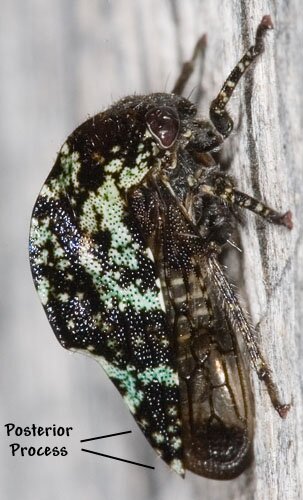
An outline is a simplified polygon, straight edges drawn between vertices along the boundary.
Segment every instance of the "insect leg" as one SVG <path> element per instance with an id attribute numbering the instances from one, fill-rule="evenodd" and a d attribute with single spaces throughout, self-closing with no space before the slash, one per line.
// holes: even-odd
<path id="1" fill-rule="evenodd" d="M 237 205 L 248 209 L 256 214 L 261 216 L 269 222 L 280 225 L 284 225 L 289 229 L 293 229 L 292 215 L 291 211 L 287 211 L 286 213 L 282 214 L 270 208 L 263 203 L 256 199 L 238 190 L 234 189 L 233 192 L 233 203 Z"/>
<path id="2" fill-rule="evenodd" d="M 207 38 L 205 33 L 197 42 L 194 49 L 191 59 L 183 64 L 180 75 L 179 75 L 172 91 L 173 94 L 182 95 L 186 84 L 188 81 L 195 67 L 199 54 L 203 61 L 205 57 L 205 53 L 207 42 Z"/>
<path id="3" fill-rule="evenodd" d="M 267 206 L 262 202 L 234 188 L 232 184 L 227 179 L 222 177 L 218 177 L 215 182 L 214 186 L 204 184 L 201 187 L 202 192 L 218 197 L 229 203 L 249 210 L 262 217 L 269 222 L 279 225 L 284 225 L 289 229 L 293 229 L 292 215 L 291 211 L 287 211 L 286 213 L 282 214 L 274 210 Z"/>
<path id="4" fill-rule="evenodd" d="M 273 24 L 269 15 L 263 17 L 256 31 L 255 45 L 251 46 L 234 68 L 224 83 L 224 84 L 217 97 L 212 102 L 210 108 L 210 118 L 216 128 L 225 138 L 230 135 L 233 128 L 233 120 L 225 109 L 241 77 L 247 69 L 264 50 L 264 38 L 267 31 L 273 28 Z"/>
<path id="5" fill-rule="evenodd" d="M 254 338 L 252 330 L 246 318 L 235 294 L 224 274 L 215 256 L 211 256 L 206 259 L 202 266 L 207 270 L 210 279 L 214 285 L 221 301 L 225 312 L 226 318 L 237 335 L 241 336 L 244 340 L 252 363 L 260 380 L 264 381 L 273 406 L 282 418 L 285 418 L 290 408 L 290 404 L 284 404 L 280 401 L 277 387 L 272 377 L 271 372 L 266 363 Z"/>

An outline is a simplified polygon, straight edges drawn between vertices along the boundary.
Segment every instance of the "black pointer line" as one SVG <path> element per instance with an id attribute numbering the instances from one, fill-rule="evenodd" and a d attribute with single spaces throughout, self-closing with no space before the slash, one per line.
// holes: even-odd
<path id="1" fill-rule="evenodd" d="M 124 462 L 151 469 L 155 469 L 155 467 L 154 467 L 140 463 L 124 459 L 97 452 L 85 449 L 81 449 L 81 451 L 82 451 L 96 455 Z"/>
<path id="2" fill-rule="evenodd" d="M 126 431 L 112 434 L 106 435 L 101 436 L 92 438 L 84 439 L 80 440 L 80 442 L 86 442 L 101 439 L 105 438 L 112 437 L 125 434 L 131 433 L 133 431 L 129 430 L 131 431 Z"/>

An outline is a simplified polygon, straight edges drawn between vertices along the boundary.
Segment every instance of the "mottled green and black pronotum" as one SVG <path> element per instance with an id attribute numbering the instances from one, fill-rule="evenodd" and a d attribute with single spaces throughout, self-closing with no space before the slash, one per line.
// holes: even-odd
<path id="1" fill-rule="evenodd" d="M 271 222 L 292 227 L 290 211 L 282 215 L 236 189 L 233 182 L 212 156 L 232 130 L 232 121 L 226 110 L 226 106 L 242 74 L 264 49 L 264 35 L 272 26 L 269 16 L 265 16 L 257 29 L 255 45 L 250 48 L 231 73 L 210 108 L 210 121 L 201 119 L 194 104 L 180 96 L 196 59 L 204 44 L 204 37 L 198 42 L 191 61 L 185 65 L 173 92 L 128 97 L 88 120 L 74 131 L 62 146 L 56 162 L 38 197 L 33 212 L 30 235 L 30 259 L 34 282 L 51 325 L 59 341 L 65 348 L 89 354 L 99 362 L 118 389 L 148 440 L 169 466 L 182 476 L 187 469 L 203 476 L 219 479 L 229 479 L 241 473 L 251 462 L 254 417 L 253 400 L 244 359 L 248 358 L 267 387 L 272 403 L 281 416 L 285 416 L 289 407 L 280 403 L 274 383 L 238 301 L 220 266 L 219 254 L 232 235 L 236 207 L 246 207 Z M 240 354 L 239 343 L 245 346 L 248 356 Z"/>

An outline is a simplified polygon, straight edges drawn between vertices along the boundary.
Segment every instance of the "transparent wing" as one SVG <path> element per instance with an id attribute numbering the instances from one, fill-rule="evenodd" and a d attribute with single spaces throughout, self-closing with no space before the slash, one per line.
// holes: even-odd
<path id="1" fill-rule="evenodd" d="M 146 231 L 145 236 L 154 252 L 157 269 L 166 306 L 167 319 L 173 331 L 174 347 L 180 383 L 180 392 L 182 427 L 182 435 L 185 467 L 198 474 L 216 479 L 227 479 L 239 475 L 249 464 L 252 458 L 253 418 L 253 406 L 247 368 L 241 355 L 235 333 L 227 317 L 218 285 L 223 275 L 216 259 L 216 273 L 212 265 L 213 261 L 206 255 L 205 248 L 201 247 L 201 239 L 197 237 L 189 222 L 176 205 L 175 199 L 164 189 L 158 188 L 158 192 L 142 189 L 136 200 L 136 214 Z"/>
<path id="2" fill-rule="evenodd" d="M 210 477 L 227 479 L 239 475 L 249 464 L 252 458 L 253 420 L 253 405 L 247 367 L 240 351 L 235 333 L 227 321 L 211 274 L 206 277 L 205 268 L 205 260 L 201 266 L 200 262 L 189 280 L 191 286 L 190 299 L 193 303 L 190 307 L 194 312 L 191 321 L 191 337 L 184 335 L 184 319 L 180 318 L 175 324 L 179 345 L 178 358 L 180 379 L 181 407 L 186 467 L 194 472 Z"/>

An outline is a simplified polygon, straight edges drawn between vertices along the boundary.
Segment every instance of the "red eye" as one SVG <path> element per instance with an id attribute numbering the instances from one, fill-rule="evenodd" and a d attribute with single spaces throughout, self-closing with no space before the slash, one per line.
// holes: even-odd
<path id="1" fill-rule="evenodd" d="M 163 107 L 159 108 L 155 108 L 149 111 L 146 115 L 146 120 L 149 130 L 153 136 L 157 139 L 160 146 L 164 149 L 171 147 L 175 141 L 177 137 L 180 125 L 179 117 L 178 116 L 174 109 L 167 107 Z"/>

